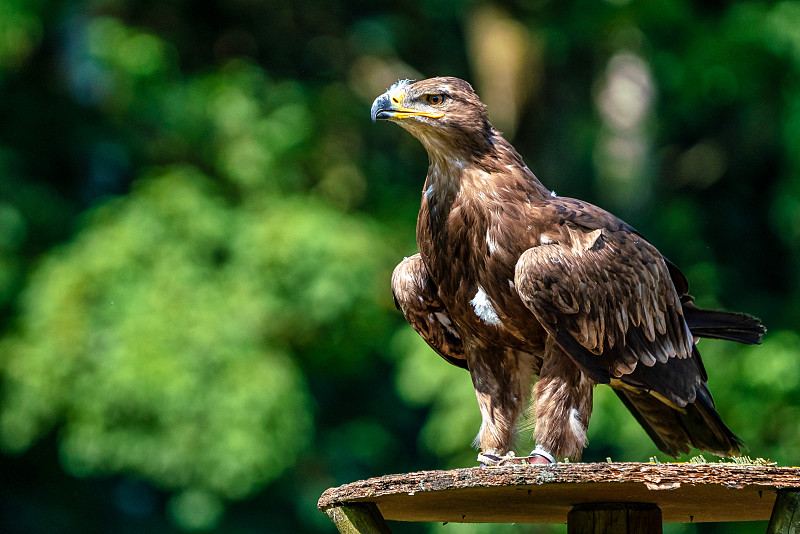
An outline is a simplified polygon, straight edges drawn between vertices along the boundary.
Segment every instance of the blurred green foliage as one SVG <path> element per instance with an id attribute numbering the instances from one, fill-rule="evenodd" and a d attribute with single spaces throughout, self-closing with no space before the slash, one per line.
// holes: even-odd
<path id="1" fill-rule="evenodd" d="M 790 466 L 800 462 L 800 284 L 800 7 L 794 2 L 589 1 L 445 2 L 245 1 L 5 0 L 0 6 L 0 455 L 0 530 L 11 532 L 333 532 L 330 522 L 314 505 L 328 486 L 389 472 L 474 465 L 471 441 L 481 422 L 467 374 L 436 357 L 394 309 L 388 287 L 393 264 L 414 252 L 414 222 L 427 162 L 420 144 L 398 128 L 368 122 L 371 100 L 398 78 L 450 74 L 471 80 L 495 118 L 548 188 L 600 204 L 634 224 L 687 273 L 700 304 L 754 313 L 771 328 L 762 348 L 707 341 L 700 344 L 720 412 L 756 455 Z M 656 449 L 608 388 L 598 388 L 585 460 L 648 460 Z M 563 532 L 563 526 L 397 525 L 397 532 Z M 762 532 L 765 525 L 668 525 L 667 532 Z M 522 431 L 517 450 L 530 450 L 529 432 Z"/>

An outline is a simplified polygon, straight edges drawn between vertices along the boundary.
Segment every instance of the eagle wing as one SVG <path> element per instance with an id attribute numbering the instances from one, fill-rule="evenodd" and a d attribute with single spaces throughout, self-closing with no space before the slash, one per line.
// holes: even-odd
<path id="1" fill-rule="evenodd" d="M 697 390 L 707 379 L 701 362 L 693 349 L 693 337 L 684 318 L 679 294 L 673 281 L 673 270 L 657 250 L 626 224 L 599 208 L 569 199 L 553 202 L 554 223 L 542 233 L 541 244 L 525 251 L 515 265 L 515 287 L 520 297 L 546 330 L 573 360 L 595 381 L 647 391 L 678 408 L 695 401 Z"/>
<path id="2" fill-rule="evenodd" d="M 455 366 L 467 369 L 461 334 L 439 296 L 438 288 L 431 278 L 419 254 L 415 254 L 399 263 L 393 272 L 391 285 L 396 307 L 401 311 L 408 322 L 427 343 L 444 359 Z"/>

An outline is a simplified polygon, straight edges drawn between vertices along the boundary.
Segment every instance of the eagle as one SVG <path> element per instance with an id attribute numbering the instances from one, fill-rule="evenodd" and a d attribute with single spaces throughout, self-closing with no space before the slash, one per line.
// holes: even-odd
<path id="1" fill-rule="evenodd" d="M 714 338 L 758 345 L 766 330 L 756 318 L 745 314 L 701 309 L 693 303 L 686 277 L 635 229 L 607 211 L 582 200 L 558 196 L 539 181 L 515 149 L 489 121 L 486 108 L 468 82 L 449 76 L 416 81 L 400 80 L 373 101 L 371 120 L 388 120 L 401 126 L 421 142 L 430 158 L 416 229 L 418 253 L 404 259 L 394 270 L 391 281 L 395 303 L 410 324 L 437 354 L 449 363 L 469 371 L 483 420 L 476 441 L 480 464 L 578 462 L 587 443 L 586 433 L 592 409 L 593 389 L 598 384 L 608 384 L 661 451 L 674 457 L 695 447 L 725 457 L 739 456 L 743 443 L 720 418 L 707 385 L 708 377 L 696 345 L 698 338 Z M 533 422 L 535 449 L 527 457 L 515 457 L 511 447 L 517 424 L 524 412 Z"/>

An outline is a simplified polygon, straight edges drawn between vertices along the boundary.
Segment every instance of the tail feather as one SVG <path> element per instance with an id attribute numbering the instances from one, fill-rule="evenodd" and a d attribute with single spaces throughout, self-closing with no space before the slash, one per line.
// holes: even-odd
<path id="1" fill-rule="evenodd" d="M 614 391 L 661 451 L 675 458 L 682 453 L 688 454 L 692 448 L 709 451 L 719 456 L 729 457 L 740 456 L 743 443 L 724 423 L 714 408 L 713 401 L 707 387 L 703 384 L 697 388 L 697 399 L 682 409 L 676 409 L 664 403 L 647 392 L 626 388 L 614 388 Z"/>
<path id="2" fill-rule="evenodd" d="M 684 316 L 687 324 L 692 334 L 698 337 L 735 341 L 745 344 L 760 344 L 762 336 L 766 332 L 766 328 L 761 324 L 759 319 L 746 314 L 702 309 L 695 306 L 691 296 L 685 295 L 681 299 Z"/>
<path id="3" fill-rule="evenodd" d="M 693 375 L 697 380 L 694 387 L 688 384 L 689 391 L 694 388 L 694 401 L 679 408 L 650 393 L 651 389 L 658 390 L 654 385 L 653 368 L 639 368 L 631 375 L 622 378 L 615 386 L 612 381 L 612 387 L 617 395 L 660 450 L 673 457 L 689 453 L 692 448 L 709 451 L 717 455 L 726 457 L 739 456 L 744 444 L 724 423 L 715 409 L 714 401 L 706 384 L 707 376 L 699 353 L 694 346 L 691 360 L 683 360 L 683 369 L 673 368 L 678 362 L 672 362 L 674 379 Z M 702 309 L 695 306 L 691 296 L 685 295 L 680 298 L 685 320 L 693 336 L 735 341 L 746 344 L 759 344 L 766 329 L 757 318 L 745 314 Z M 688 363 L 693 361 L 694 368 Z"/>

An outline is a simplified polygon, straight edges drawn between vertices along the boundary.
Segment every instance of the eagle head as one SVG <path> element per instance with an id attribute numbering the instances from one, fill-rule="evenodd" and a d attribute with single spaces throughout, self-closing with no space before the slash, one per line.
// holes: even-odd
<path id="1" fill-rule="evenodd" d="M 454 77 L 437 77 L 418 81 L 402 80 L 397 82 L 383 94 L 376 98 L 371 109 L 372 120 L 389 120 L 398 124 L 420 140 L 432 157 L 443 154 L 454 155 L 479 155 L 491 149 L 491 137 L 497 133 L 489 121 L 486 108 L 468 82 Z"/>

